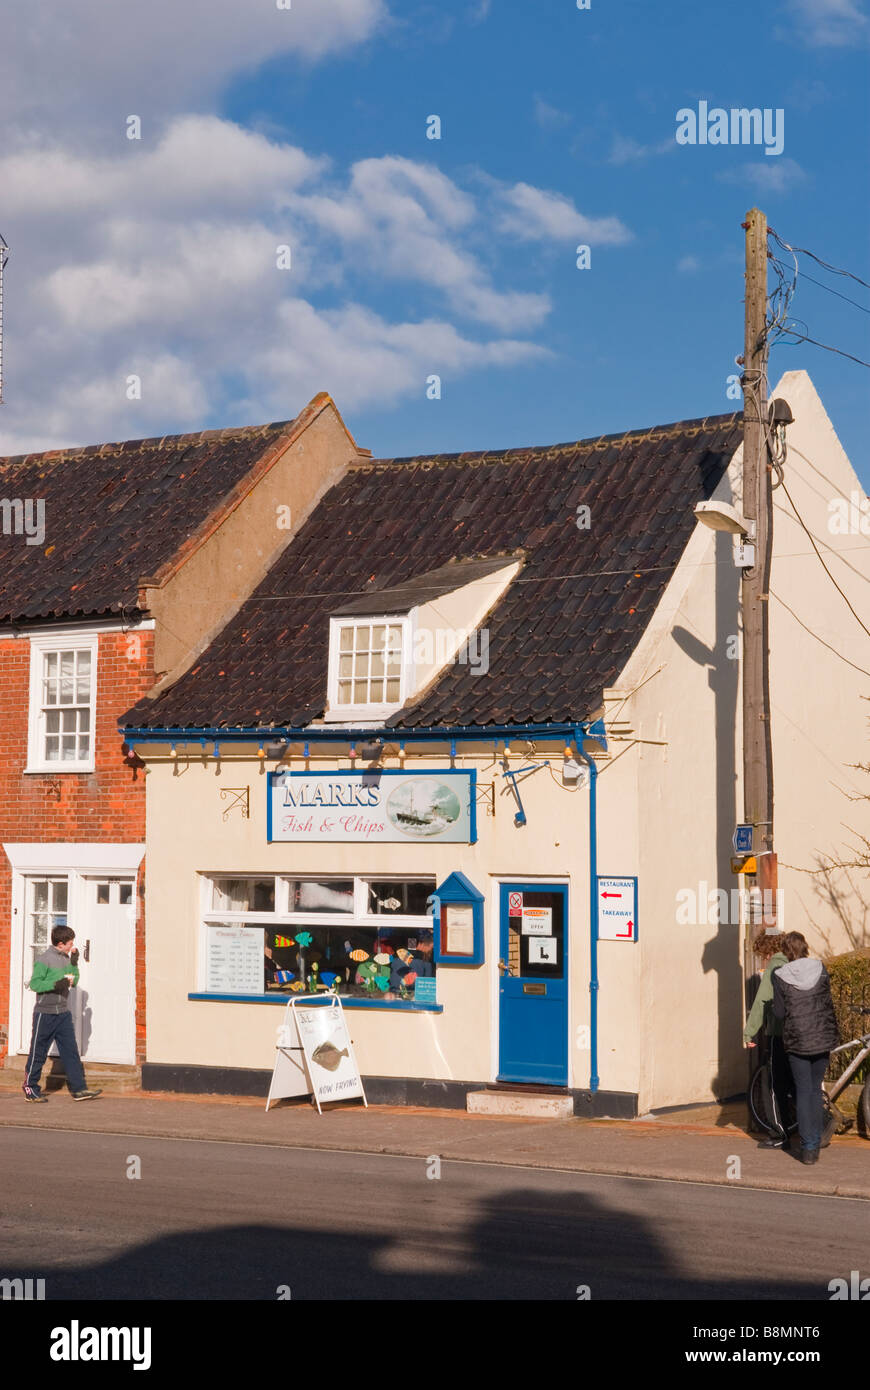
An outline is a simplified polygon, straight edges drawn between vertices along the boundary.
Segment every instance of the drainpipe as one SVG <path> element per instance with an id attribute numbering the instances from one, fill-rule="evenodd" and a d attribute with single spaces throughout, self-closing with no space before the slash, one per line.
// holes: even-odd
<path id="1" fill-rule="evenodd" d="M 599 1087 L 598 1064 L 598 993 L 599 989 L 597 952 L 598 942 L 597 839 L 597 782 L 598 770 L 592 758 L 583 751 L 583 739 L 593 739 L 607 747 L 603 720 L 599 719 L 590 725 L 575 726 L 574 734 L 578 753 L 589 768 L 590 779 L 589 828 L 590 927 L 590 1092 L 594 1095 Z"/>

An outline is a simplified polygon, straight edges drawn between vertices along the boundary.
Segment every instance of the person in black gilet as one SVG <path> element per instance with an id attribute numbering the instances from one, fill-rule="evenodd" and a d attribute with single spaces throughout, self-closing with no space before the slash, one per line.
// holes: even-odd
<path id="1" fill-rule="evenodd" d="M 801 1144 L 800 1161 L 809 1164 L 818 1161 L 824 1115 L 821 1086 L 828 1067 L 830 1051 L 840 1043 L 840 1036 L 832 1000 L 828 973 L 820 959 L 810 958 L 808 945 L 802 933 L 792 932 L 784 934 L 782 949 L 789 962 L 773 972 L 773 1014 L 782 1021 L 784 1048 L 788 1058 L 795 1085 L 798 1128 Z"/>

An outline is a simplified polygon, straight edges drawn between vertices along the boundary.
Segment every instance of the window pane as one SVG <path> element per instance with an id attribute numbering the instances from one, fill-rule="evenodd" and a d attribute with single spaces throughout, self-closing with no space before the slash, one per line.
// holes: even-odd
<path id="1" fill-rule="evenodd" d="M 119 888 L 119 900 L 121 905 L 130 905 L 132 902 L 132 891 L 133 885 L 129 883 L 122 883 Z"/>
<path id="2" fill-rule="evenodd" d="M 386 703 L 398 702 L 400 698 L 400 683 L 399 679 L 389 679 L 387 682 L 387 692 Z"/>
<path id="3" fill-rule="evenodd" d="M 75 761 L 77 756 L 76 747 L 76 739 L 74 735 L 69 736 L 63 736 L 61 743 L 61 761 Z"/>
<path id="4" fill-rule="evenodd" d="M 353 880 L 317 880 L 298 879 L 290 881 L 289 904 L 289 912 L 345 912 L 352 913 L 354 907 Z"/>
<path id="5" fill-rule="evenodd" d="M 59 739 L 55 736 L 47 736 L 46 741 L 45 757 L 47 761 L 57 760 L 59 757 Z"/>
<path id="6" fill-rule="evenodd" d="M 87 760 L 90 755 L 90 738 L 88 734 L 81 734 L 78 739 L 78 759 L 82 761 Z"/>
<path id="7" fill-rule="evenodd" d="M 216 880 L 213 885 L 212 905 L 214 910 L 223 911 L 246 912 L 250 911 L 267 912 L 274 911 L 274 879 L 270 877 L 258 879 L 237 878 Z"/>
<path id="8" fill-rule="evenodd" d="M 370 691 L 369 700 L 373 703 L 382 703 L 384 698 L 384 685 L 383 681 L 375 680 L 370 683 Z"/>
<path id="9" fill-rule="evenodd" d="M 73 677 L 75 670 L 75 653 L 71 651 L 60 652 L 60 673 L 62 677 L 66 678 Z"/>
<path id="10" fill-rule="evenodd" d="M 340 633 L 339 644 L 341 652 L 349 652 L 353 650 L 353 628 L 348 626 L 340 628 Z"/>
<path id="11" fill-rule="evenodd" d="M 90 679 L 79 677 L 76 682 L 76 689 L 75 694 L 76 702 L 81 705 L 87 704 L 90 699 Z"/>
<path id="12" fill-rule="evenodd" d="M 63 705 L 73 704 L 74 686 L 74 682 L 72 679 L 62 678 L 60 682 L 60 690 L 59 703 Z"/>
<path id="13" fill-rule="evenodd" d="M 52 884 L 52 907 L 55 912 L 66 912 L 68 903 L 68 884 L 66 880 L 57 881 Z"/>
<path id="14" fill-rule="evenodd" d="M 401 628 L 397 626 L 391 626 L 389 629 L 389 646 L 394 649 L 401 648 Z"/>
<path id="15" fill-rule="evenodd" d="M 369 673 L 369 662 L 370 658 L 368 653 L 359 653 L 356 658 L 356 668 L 354 673 L 358 678 L 363 677 L 367 677 Z"/>
<path id="16" fill-rule="evenodd" d="M 46 653 L 44 658 L 45 662 L 44 669 L 46 677 L 57 676 L 58 653 Z"/>
<path id="17" fill-rule="evenodd" d="M 46 714 L 46 729 L 47 733 L 54 734 L 59 732 L 60 724 L 60 713 L 57 711 L 48 711 Z"/>
<path id="18" fill-rule="evenodd" d="M 374 653 L 371 657 L 371 676 L 375 678 L 382 677 L 385 673 L 385 659 L 383 653 Z"/>
<path id="19" fill-rule="evenodd" d="M 354 681 L 354 702 L 358 704 L 363 704 L 367 703 L 367 681 Z"/>
<path id="20" fill-rule="evenodd" d="M 48 679 L 43 682 L 43 705 L 53 705 L 57 703 L 58 685 L 57 680 L 52 679 Z"/>
<path id="21" fill-rule="evenodd" d="M 375 915 L 387 914 L 428 915 L 426 900 L 435 890 L 435 878 L 409 881 L 395 880 L 372 880 L 368 882 L 368 911 Z"/>
<path id="22" fill-rule="evenodd" d="M 88 732 L 90 729 L 90 709 L 83 709 L 78 712 L 78 727 L 80 732 Z"/>
<path id="23" fill-rule="evenodd" d="M 342 655 L 339 659 L 339 675 L 346 677 L 352 675 L 353 659 L 351 655 Z"/>
<path id="24" fill-rule="evenodd" d="M 355 630 L 355 645 L 356 651 L 364 651 L 369 649 L 370 629 L 368 625 L 358 625 Z"/>
<path id="25" fill-rule="evenodd" d="M 96 900 L 98 904 L 108 904 L 110 899 L 110 885 L 107 883 L 98 883 L 96 890 Z"/>
<path id="26" fill-rule="evenodd" d="M 82 650 L 77 653 L 78 659 L 78 675 L 90 677 L 91 671 L 91 652 L 87 650 Z"/>
<path id="27" fill-rule="evenodd" d="M 48 894 L 49 886 L 46 880 L 38 880 L 33 885 L 33 890 L 34 906 L 37 911 L 43 911 L 47 909 L 48 905 Z"/>
<path id="28" fill-rule="evenodd" d="M 346 705 L 351 703 L 351 681 L 339 681 L 338 694 L 339 704 Z"/>

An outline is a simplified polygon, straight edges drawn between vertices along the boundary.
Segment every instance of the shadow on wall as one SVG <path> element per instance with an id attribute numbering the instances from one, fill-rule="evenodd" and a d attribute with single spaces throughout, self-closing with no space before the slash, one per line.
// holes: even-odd
<path id="1" fill-rule="evenodd" d="M 716 883 L 709 887 L 726 889 L 731 903 L 731 890 L 740 886 L 730 867 L 731 845 L 737 813 L 736 802 L 737 767 L 736 726 L 740 685 L 738 616 L 740 572 L 733 564 L 731 536 L 719 531 L 715 536 L 715 637 L 712 647 L 705 646 L 696 636 L 681 626 L 673 629 L 674 642 L 695 662 L 707 668 L 709 686 L 714 695 L 715 760 L 714 780 Z M 745 1090 L 747 1079 L 746 1054 L 742 1046 L 743 1010 L 749 1006 L 744 999 L 741 940 L 739 923 L 730 921 L 730 911 L 726 919 L 713 925 L 713 934 L 705 943 L 702 959 L 704 973 L 714 971 L 717 981 L 717 1070 L 709 1085 L 716 1099 L 724 1100 Z M 695 930 L 705 930 L 701 923 Z"/>

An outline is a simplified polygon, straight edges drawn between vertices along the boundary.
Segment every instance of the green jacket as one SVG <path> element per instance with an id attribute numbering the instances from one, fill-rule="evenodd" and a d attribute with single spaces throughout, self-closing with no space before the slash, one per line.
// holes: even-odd
<path id="1" fill-rule="evenodd" d="M 752 1041 L 762 1028 L 767 1036 L 782 1036 L 782 1020 L 776 1018 L 772 1012 L 773 990 L 773 972 L 789 962 L 783 952 L 777 952 L 771 959 L 765 970 L 746 1022 L 743 1034 L 744 1041 Z"/>

